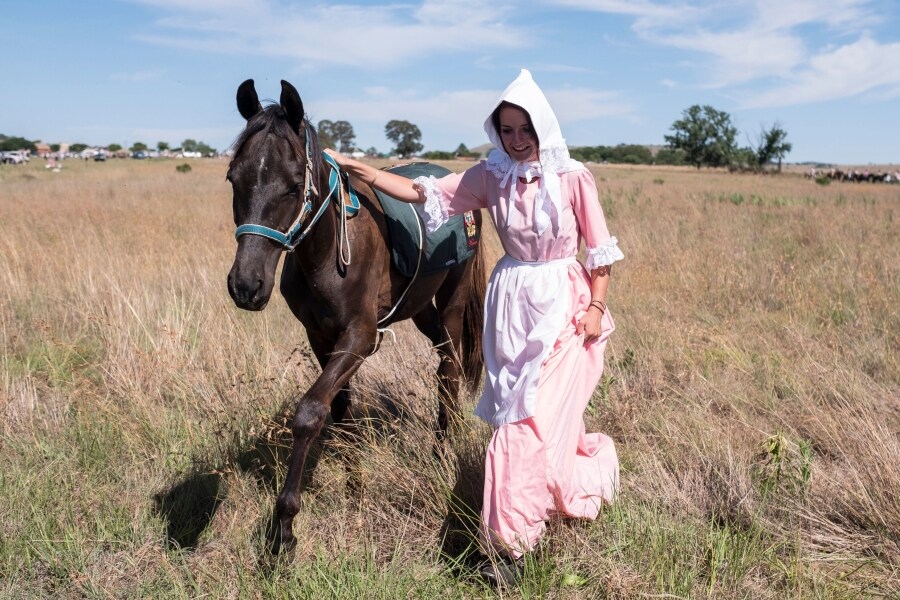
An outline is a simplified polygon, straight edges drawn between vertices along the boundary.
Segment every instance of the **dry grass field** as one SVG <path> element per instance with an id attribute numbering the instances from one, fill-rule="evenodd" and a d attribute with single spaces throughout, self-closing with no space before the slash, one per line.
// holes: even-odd
<path id="1" fill-rule="evenodd" d="M 329 428 L 318 445 L 295 526 L 299 541 L 293 562 L 266 560 L 261 538 L 281 479 L 289 438 L 282 417 L 318 373 L 301 329 L 277 295 L 261 314 L 235 309 L 224 286 L 235 248 L 225 162 L 194 160 L 189 174 L 176 172 L 176 161 L 67 162 L 59 174 L 36 164 L 0 167 L 0 596 L 12 598 L 851 598 L 900 595 L 900 186 L 834 183 L 825 187 L 791 174 L 769 177 L 669 168 L 593 167 L 610 228 L 627 257 L 614 268 L 609 304 L 619 327 L 609 345 L 606 372 L 586 416 L 590 430 L 604 430 L 616 440 L 623 468 L 621 497 L 593 523 L 554 522 L 519 588 L 498 592 L 484 586 L 472 570 L 472 522 L 479 508 L 483 450 L 490 431 L 471 416 L 475 392 L 465 398 L 463 423 L 440 448 L 434 440 L 436 355 L 409 324 L 401 324 L 355 378 L 357 412 L 364 421 L 362 445 L 353 445 Z M 500 252 L 494 237 L 486 235 L 491 264 Z M 358 492 L 347 486 L 349 469 L 362 485 Z"/>

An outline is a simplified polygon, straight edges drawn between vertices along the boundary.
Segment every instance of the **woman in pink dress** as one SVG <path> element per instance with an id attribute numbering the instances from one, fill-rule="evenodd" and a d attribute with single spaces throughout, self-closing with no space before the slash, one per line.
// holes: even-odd
<path id="1" fill-rule="evenodd" d="M 423 216 L 430 231 L 436 229 L 451 216 L 475 209 L 488 209 L 505 251 L 489 279 L 485 309 L 484 354 L 487 376 L 475 414 L 495 427 L 487 449 L 481 533 L 486 550 L 499 552 L 500 559 L 487 562 L 482 572 L 489 578 L 509 582 L 516 578 L 523 554 L 533 549 L 553 516 L 595 519 L 602 504 L 613 500 L 618 486 L 618 460 L 612 439 L 601 433 L 586 434 L 582 415 L 602 374 L 604 349 L 615 323 L 605 305 L 611 264 L 623 257 L 615 238 L 609 235 L 592 174 L 580 163 L 571 159 L 552 108 L 526 69 L 503 92 L 483 125 L 495 148 L 486 160 L 460 174 L 409 180 L 332 153 L 342 168 L 401 201 L 423 203 Z M 586 247 L 586 265 L 576 259 L 582 239 Z"/>

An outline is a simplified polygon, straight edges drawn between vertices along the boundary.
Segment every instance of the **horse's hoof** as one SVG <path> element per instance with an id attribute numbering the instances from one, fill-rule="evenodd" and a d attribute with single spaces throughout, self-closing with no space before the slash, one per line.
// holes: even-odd
<path id="1" fill-rule="evenodd" d="M 296 539 L 292 533 L 284 534 L 279 526 L 276 524 L 266 536 L 266 546 L 271 556 L 276 557 L 284 557 L 291 558 L 296 547 Z"/>

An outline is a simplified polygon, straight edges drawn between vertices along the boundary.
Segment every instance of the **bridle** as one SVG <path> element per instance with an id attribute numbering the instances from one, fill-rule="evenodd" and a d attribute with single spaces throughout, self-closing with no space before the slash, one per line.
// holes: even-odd
<path id="1" fill-rule="evenodd" d="M 292 252 L 307 236 L 324 213 L 331 200 L 335 200 L 342 211 L 342 232 L 346 227 L 346 213 L 353 215 L 359 210 L 360 203 L 356 192 L 347 180 L 347 191 L 350 197 L 350 205 L 343 208 L 341 178 L 341 171 L 334 159 L 326 153 L 322 153 L 322 157 L 330 168 L 328 193 L 309 222 L 304 226 L 304 222 L 313 209 L 312 197 L 320 195 L 313 181 L 313 174 L 309 140 L 311 133 L 308 129 L 306 133 L 305 156 L 306 160 L 305 171 L 304 200 L 299 213 L 286 233 L 258 224 L 242 224 L 235 229 L 235 240 L 244 235 L 257 235 L 279 243 L 288 252 Z M 348 256 L 345 262 L 349 264 L 349 247 Z"/>

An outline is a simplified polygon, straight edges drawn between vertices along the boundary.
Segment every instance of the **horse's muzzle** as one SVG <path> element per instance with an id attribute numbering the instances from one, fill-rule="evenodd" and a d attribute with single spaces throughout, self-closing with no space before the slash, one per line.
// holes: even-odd
<path id="1" fill-rule="evenodd" d="M 240 308 L 245 310 L 258 311 L 263 309 L 267 304 L 271 294 L 271 289 L 267 293 L 265 284 L 263 280 L 259 278 L 239 278 L 235 276 L 233 267 L 228 277 L 228 290 L 231 297 L 235 304 Z"/>
<path id="2" fill-rule="evenodd" d="M 281 252 L 268 239 L 248 237 L 252 239 L 243 239 L 239 241 L 236 257 L 228 276 L 227 283 L 230 296 L 238 307 L 245 310 L 257 311 L 265 308 L 270 298 L 274 285 L 274 274 Z"/>

